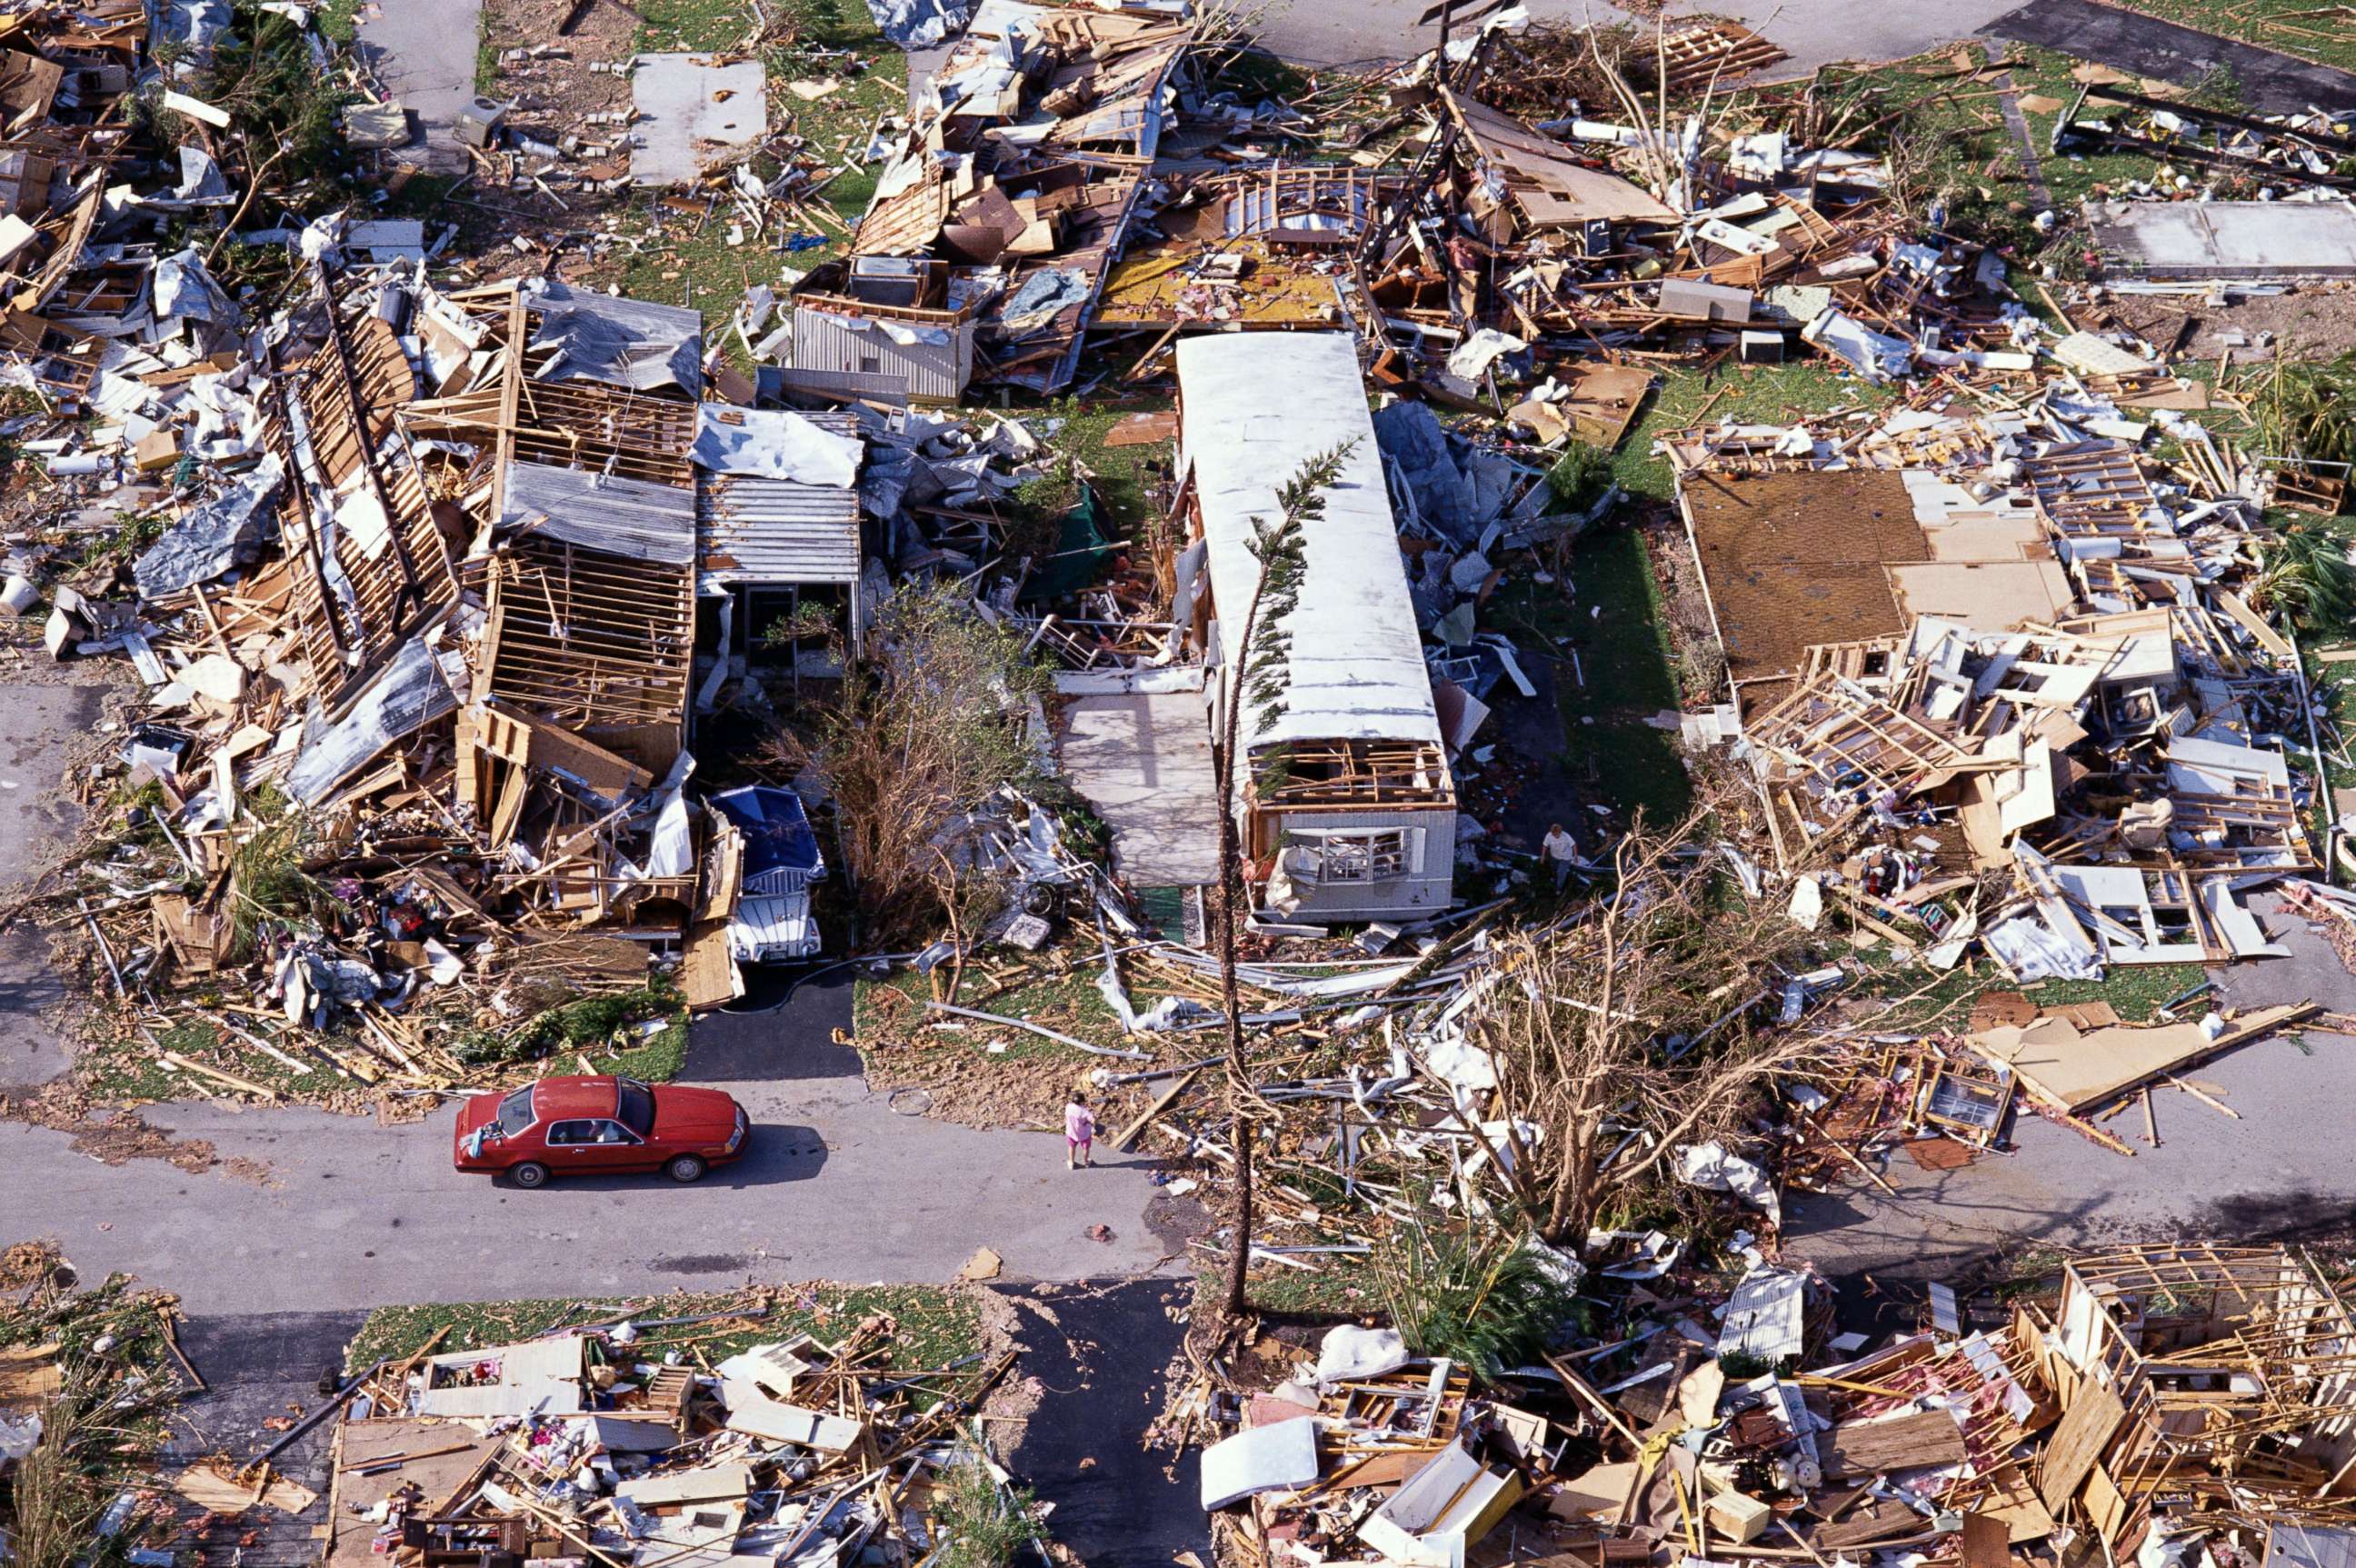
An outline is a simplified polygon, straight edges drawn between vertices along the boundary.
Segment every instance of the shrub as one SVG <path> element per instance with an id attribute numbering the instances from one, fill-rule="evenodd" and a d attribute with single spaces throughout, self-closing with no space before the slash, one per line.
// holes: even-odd
<path id="1" fill-rule="evenodd" d="M 1444 1357 L 1464 1363 L 1484 1380 L 1496 1380 L 1507 1368 L 1533 1360 L 1577 1311 L 1573 1290 L 1547 1270 L 1544 1255 L 1526 1245 L 1524 1237 L 1509 1229 L 1431 1214 L 1395 1229 L 1377 1243 L 1373 1257 L 1375 1279 L 1392 1325 L 1418 1356 Z"/>
<path id="2" fill-rule="evenodd" d="M 935 1561 L 943 1568 L 1007 1568 L 1024 1547 L 1042 1544 L 1045 1535 L 1036 1517 L 1035 1498 L 1029 1487 L 1001 1487 L 979 1454 L 961 1456 L 943 1471 L 931 1516 L 937 1547 L 945 1540 L 946 1547 Z"/>

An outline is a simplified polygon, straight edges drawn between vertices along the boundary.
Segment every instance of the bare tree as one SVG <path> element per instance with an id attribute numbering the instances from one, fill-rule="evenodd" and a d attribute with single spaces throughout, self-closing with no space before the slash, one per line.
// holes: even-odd
<path id="1" fill-rule="evenodd" d="M 1225 1026 L 1225 1079 L 1236 1167 L 1231 1249 L 1224 1310 L 1232 1318 L 1245 1314 L 1248 1268 L 1253 1217 L 1253 1125 L 1258 1097 L 1251 1083 L 1237 969 L 1237 937 L 1248 897 L 1237 818 L 1242 709 L 1249 703 L 1255 713 L 1254 733 L 1266 730 L 1283 712 L 1290 642 L 1284 622 L 1297 605 L 1304 572 L 1305 526 L 1323 518 L 1326 499 L 1355 442 L 1307 458 L 1278 491 L 1280 516 L 1272 522 L 1255 516 L 1250 548 L 1258 566 L 1251 600 L 1243 609 L 1235 647 L 1244 650 L 1229 677 L 1215 768 L 1218 804 L 1220 875 L 1215 912 Z M 1266 779 L 1283 766 L 1280 748 L 1253 760 L 1257 777 Z"/>
<path id="2" fill-rule="evenodd" d="M 1577 1249 L 1611 1208 L 1663 1179 L 1680 1147 L 1731 1135 L 1773 1079 L 1816 1067 L 1825 1052 L 1813 1036 L 1758 1018 L 1759 1004 L 1774 994 L 1773 966 L 1798 958 L 1801 937 L 1773 903 L 1744 898 L 1706 838 L 1714 814 L 1708 802 L 1668 832 L 1639 829 L 1617 847 L 1610 888 L 1573 924 L 1516 938 L 1503 964 L 1510 976 L 1472 1028 L 1495 1062 L 1508 1129 L 1519 1119 L 1539 1130 L 1534 1140 L 1509 1130 L 1512 1179 L 1547 1241 Z"/>
<path id="3" fill-rule="evenodd" d="M 1008 630 L 981 619 L 963 593 L 947 584 L 905 585 L 884 603 L 872 640 L 869 662 L 850 668 L 841 702 L 820 712 L 809 736 L 781 728 L 766 743 L 763 759 L 781 772 L 821 764 L 835 803 L 840 837 L 868 934 L 880 940 L 923 930 L 944 915 L 967 924 L 993 896 L 982 878 L 963 875 L 935 843 L 940 834 L 1004 784 L 1033 784 L 1034 756 L 1023 730 L 1023 696 L 1052 690 L 1052 677 Z"/>

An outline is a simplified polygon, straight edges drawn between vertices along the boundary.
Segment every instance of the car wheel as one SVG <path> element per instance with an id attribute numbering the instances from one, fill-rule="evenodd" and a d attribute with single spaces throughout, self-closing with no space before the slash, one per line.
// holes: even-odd
<path id="1" fill-rule="evenodd" d="M 551 1174 L 546 1166 L 536 1162 L 523 1162 L 510 1167 L 506 1174 L 516 1187 L 530 1189 L 536 1189 L 545 1185 Z"/>
<path id="2" fill-rule="evenodd" d="M 697 1181 L 706 1173 L 707 1164 L 701 1157 L 691 1155 L 682 1155 L 670 1160 L 666 1166 L 666 1173 L 673 1181 L 684 1184 Z"/>

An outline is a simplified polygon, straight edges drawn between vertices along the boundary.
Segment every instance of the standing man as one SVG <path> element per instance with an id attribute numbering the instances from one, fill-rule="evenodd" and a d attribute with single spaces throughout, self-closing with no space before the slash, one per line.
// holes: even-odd
<path id="1" fill-rule="evenodd" d="M 1554 889 L 1558 895 L 1563 890 L 1578 858 L 1576 841 L 1560 823 L 1552 823 L 1541 842 L 1542 858 L 1551 870 Z"/>
<path id="2" fill-rule="evenodd" d="M 1084 1093 L 1074 1091 L 1065 1108 L 1067 1145 L 1067 1170 L 1088 1165 L 1096 1120 Z"/>

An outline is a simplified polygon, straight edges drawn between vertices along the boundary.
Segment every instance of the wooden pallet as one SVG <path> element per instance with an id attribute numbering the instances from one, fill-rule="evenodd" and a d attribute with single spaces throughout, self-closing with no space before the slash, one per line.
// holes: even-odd
<path id="1" fill-rule="evenodd" d="M 1660 42 L 1665 62 L 1665 89 L 1674 94 L 1703 90 L 1714 82 L 1724 84 L 1790 57 L 1788 53 L 1749 28 L 1724 19 L 1691 18 L 1670 27 Z"/>

